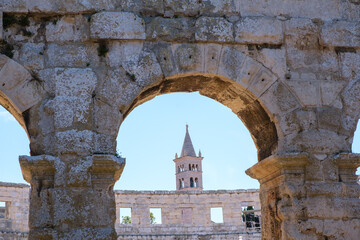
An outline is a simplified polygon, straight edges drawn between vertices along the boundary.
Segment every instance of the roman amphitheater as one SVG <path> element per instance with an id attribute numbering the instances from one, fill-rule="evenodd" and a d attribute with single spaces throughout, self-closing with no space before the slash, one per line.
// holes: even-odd
<path id="1" fill-rule="evenodd" d="M 117 239 L 119 235 L 126 239 L 137 239 L 137 233 L 144 233 L 143 239 L 157 239 L 147 233 L 171 234 L 175 239 L 237 239 L 233 236 L 206 234 L 210 232 L 224 232 L 223 227 L 230 229 L 235 217 L 239 222 L 242 204 L 250 199 L 256 203 L 256 192 L 246 191 L 217 192 L 190 190 L 188 197 L 197 196 L 192 202 L 201 201 L 203 209 L 194 208 L 191 214 L 181 196 L 182 189 L 176 192 L 156 192 L 156 197 L 150 192 L 113 192 L 113 185 L 121 176 L 125 160 L 116 156 L 116 139 L 120 125 L 133 109 L 158 95 L 175 92 L 198 92 L 227 106 L 240 118 L 249 131 L 258 150 L 258 162 L 245 172 L 260 182 L 259 201 L 261 208 L 261 239 L 358 240 L 360 235 L 360 186 L 357 182 L 356 170 L 360 165 L 360 156 L 352 152 L 353 135 L 360 116 L 360 0 L 65 0 L 0 0 L 0 104 L 8 110 L 25 130 L 30 140 L 30 156 L 19 156 L 23 177 L 32 186 L 1 184 L 19 204 L 11 204 L 8 209 L 28 214 L 28 239 Z M 141 214 L 146 209 L 167 200 L 171 202 L 171 210 L 163 209 L 164 224 L 142 228 L 118 224 L 117 208 L 130 206 L 136 198 L 142 208 L 133 211 L 133 219 L 146 225 L 151 220 Z M 224 221 L 223 225 L 215 225 L 207 221 L 208 217 L 198 218 L 197 212 L 214 207 L 213 202 L 222 203 Z M 174 221 L 187 221 L 191 217 L 203 227 L 179 226 Z M 20 214 L 13 216 L 6 208 L 1 214 L 6 217 L 21 218 Z M 12 221 L 20 229 L 26 229 L 24 221 Z M 225 205 L 230 197 L 236 204 Z M 3 218 L 0 226 L 9 224 Z M 196 237 L 187 231 L 199 232 Z M 185 234 L 177 237 L 177 231 Z"/>

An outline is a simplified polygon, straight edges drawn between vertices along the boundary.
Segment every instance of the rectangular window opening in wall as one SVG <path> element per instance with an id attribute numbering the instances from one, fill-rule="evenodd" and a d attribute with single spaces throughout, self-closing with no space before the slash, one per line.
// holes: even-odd
<path id="1" fill-rule="evenodd" d="M 254 206 L 245 206 L 247 207 L 242 207 L 242 220 L 245 224 L 246 228 L 251 229 L 260 229 L 260 210 L 255 210 Z"/>
<path id="2" fill-rule="evenodd" d="M 8 207 L 9 209 L 9 202 L 1 201 L 0 202 L 0 219 L 7 219 L 9 214 Z"/>
<path id="3" fill-rule="evenodd" d="M 214 223 L 223 223 L 223 211 L 222 207 L 214 207 L 212 208 L 211 209 L 211 221 Z"/>
<path id="4" fill-rule="evenodd" d="M 162 224 L 161 208 L 150 208 L 150 223 L 153 224 Z"/>
<path id="5" fill-rule="evenodd" d="M 131 224 L 131 208 L 120 208 L 120 224 Z"/>

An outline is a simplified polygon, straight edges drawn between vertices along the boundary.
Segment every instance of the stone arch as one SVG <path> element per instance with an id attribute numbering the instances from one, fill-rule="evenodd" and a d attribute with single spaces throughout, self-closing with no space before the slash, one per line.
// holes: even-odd
<path id="1" fill-rule="evenodd" d="M 0 54 L 0 104 L 11 113 L 20 124 L 25 130 L 29 135 L 28 130 L 26 125 L 27 117 L 26 111 L 36 104 L 42 99 L 41 95 L 42 89 L 40 86 L 40 82 L 26 69 L 21 65 L 13 60 L 9 58 L 4 55 Z"/>
<path id="2" fill-rule="evenodd" d="M 275 124 L 271 120 L 267 113 L 256 98 L 251 93 L 247 92 L 228 81 L 222 79 L 218 76 L 191 75 L 177 78 L 168 79 L 153 87 L 148 89 L 140 94 L 138 96 L 128 110 L 124 112 L 124 118 L 137 106 L 159 94 L 164 94 L 174 92 L 178 92 L 199 91 L 201 95 L 204 95 L 217 101 L 232 109 L 239 117 L 248 128 L 257 147 L 259 160 L 263 159 L 269 156 L 276 150 L 278 137 Z"/>
<path id="3" fill-rule="evenodd" d="M 120 120 L 111 126 L 105 122 L 105 126 L 99 116 L 109 115 L 109 111 L 101 108 L 111 109 L 111 115 L 119 115 L 118 108 L 123 119 L 137 106 L 159 95 L 174 92 L 192 92 L 196 91 L 223 104 L 231 109 L 244 123 L 250 132 L 258 150 L 258 159 L 262 160 L 276 152 L 278 148 L 279 137 L 282 137 L 286 133 L 286 129 L 282 129 L 277 118 L 284 113 L 301 105 L 287 87 L 280 81 L 278 76 L 265 66 L 248 55 L 243 46 L 216 44 L 191 44 L 147 43 L 137 42 L 135 43 L 115 43 L 109 47 L 110 59 L 121 52 L 126 55 L 109 62 L 114 67 L 108 71 L 102 83 L 96 97 L 99 111 L 95 121 L 97 132 L 107 132 L 104 128 L 109 129 L 117 128 L 115 134 L 121 124 Z"/>

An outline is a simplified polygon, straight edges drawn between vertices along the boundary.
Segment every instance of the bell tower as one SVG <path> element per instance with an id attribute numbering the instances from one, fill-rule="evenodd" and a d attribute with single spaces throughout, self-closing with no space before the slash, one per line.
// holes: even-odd
<path id="1" fill-rule="evenodd" d="M 180 157 L 179 158 L 177 153 L 174 160 L 176 169 L 176 191 L 191 190 L 196 190 L 200 191 L 203 190 L 202 173 L 202 162 L 203 158 L 200 151 L 199 152 L 198 156 L 196 156 L 194 148 L 189 134 L 188 125 L 186 125 L 186 132 L 184 141 Z"/>

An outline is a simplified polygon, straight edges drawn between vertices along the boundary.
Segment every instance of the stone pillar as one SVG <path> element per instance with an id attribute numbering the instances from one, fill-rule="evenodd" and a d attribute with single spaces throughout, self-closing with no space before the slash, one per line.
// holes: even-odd
<path id="1" fill-rule="evenodd" d="M 119 158 L 112 155 L 95 155 L 87 157 L 72 156 L 74 155 L 57 157 L 45 155 L 31 157 L 27 156 L 20 156 L 20 163 L 24 179 L 31 184 L 30 201 L 29 226 L 29 239 L 105 239 L 117 239 L 117 236 L 114 225 L 116 217 L 115 199 L 113 189 L 114 182 L 119 179 L 125 164 L 125 159 Z"/>
<path id="2" fill-rule="evenodd" d="M 259 180 L 260 184 L 262 235 L 262 240 L 277 239 L 307 239 L 305 240 L 331 239 L 356 240 L 360 235 L 360 187 L 356 179 L 356 169 L 360 164 L 360 156 L 355 154 L 340 154 L 327 159 L 323 159 L 324 163 L 321 171 L 313 169 L 314 158 L 305 154 L 293 154 L 289 155 L 272 156 L 259 162 L 246 171 L 248 175 Z M 314 180 L 314 175 L 322 176 L 318 180 Z M 325 171 L 328 176 L 329 177 L 323 177 Z"/>

